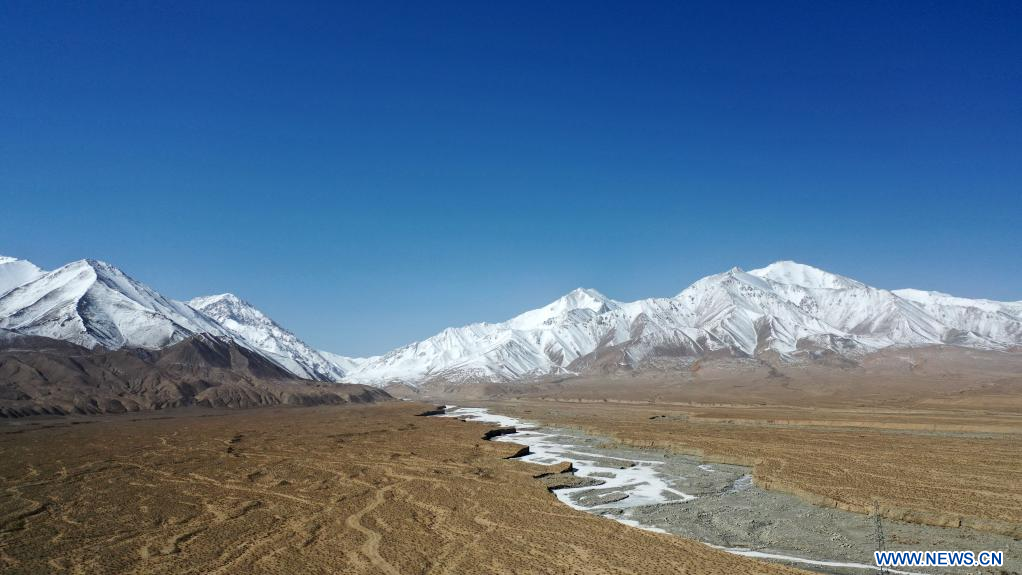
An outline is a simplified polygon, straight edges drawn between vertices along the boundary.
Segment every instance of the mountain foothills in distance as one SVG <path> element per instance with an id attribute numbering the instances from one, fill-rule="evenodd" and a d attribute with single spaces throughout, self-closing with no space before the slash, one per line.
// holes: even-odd
<path id="1" fill-rule="evenodd" d="M 383 390 L 361 385 L 314 382 L 300 379 L 255 351 L 231 341 L 204 334 L 193 336 L 159 350 L 132 348 L 110 350 L 97 346 L 91 350 L 66 341 L 20 334 L 0 329 L 0 417 L 49 415 L 120 413 L 192 406 L 227 408 L 285 405 L 325 405 L 374 402 L 391 399 Z"/>
<path id="2" fill-rule="evenodd" d="M 670 370 L 703 358 L 724 357 L 751 358 L 775 364 L 828 363 L 855 364 L 873 352 L 889 348 L 947 346 L 1006 352 L 1022 350 L 1022 303 L 960 298 L 936 292 L 881 289 L 806 265 L 785 261 L 747 272 L 737 268 L 699 280 L 673 297 L 618 302 L 590 289 L 577 289 L 542 308 L 528 311 L 502 323 L 480 323 L 444 330 L 429 338 L 371 358 L 352 358 L 314 349 L 254 307 L 232 294 L 198 297 L 186 304 L 166 298 L 106 263 L 84 259 L 47 272 L 22 259 L 0 258 L 0 327 L 12 333 L 63 340 L 87 348 L 159 350 L 204 333 L 257 354 L 298 378 L 377 385 L 400 383 L 415 386 L 430 382 L 506 382 L 626 370 Z"/>

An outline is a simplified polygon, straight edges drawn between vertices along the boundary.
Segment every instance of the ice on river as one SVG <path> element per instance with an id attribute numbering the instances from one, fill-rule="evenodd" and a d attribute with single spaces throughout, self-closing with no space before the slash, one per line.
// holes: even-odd
<path id="1" fill-rule="evenodd" d="M 485 408 L 453 408 L 449 405 L 444 417 L 452 417 L 483 423 L 491 423 L 518 429 L 517 433 L 496 437 L 495 441 L 509 442 L 528 446 L 530 453 L 519 460 L 546 465 L 571 462 L 576 470 L 575 476 L 595 478 L 603 482 L 600 486 L 561 489 L 553 491 L 560 501 L 574 508 L 591 512 L 688 501 L 695 498 L 673 487 L 669 478 L 659 472 L 662 461 L 622 458 L 588 452 L 568 443 L 563 435 L 539 431 L 536 426 L 514 418 L 490 413 Z"/>
<path id="2" fill-rule="evenodd" d="M 594 438 L 546 428 L 511 417 L 490 413 L 486 408 L 458 407 L 449 405 L 441 416 L 516 428 L 516 433 L 498 436 L 492 440 L 529 446 L 529 453 L 519 460 L 547 465 L 570 462 L 576 470 L 575 475 L 603 481 L 601 485 L 553 490 L 556 497 L 569 507 L 605 516 L 630 526 L 659 533 L 670 533 L 661 527 L 637 520 L 631 508 L 654 505 L 681 504 L 696 498 L 674 487 L 675 483 L 687 479 L 680 475 L 669 476 L 664 471 L 665 461 L 621 457 L 623 452 L 615 450 L 600 454 Z M 874 570 L 874 566 L 862 563 L 821 560 L 737 547 L 713 546 L 734 554 L 777 561 L 798 563 L 816 569 L 841 568 L 847 570 Z M 732 494 L 752 488 L 752 475 L 745 474 L 738 477 L 724 490 L 723 494 Z M 723 471 L 708 464 L 692 465 L 692 473 L 719 476 Z M 891 573 L 908 574 L 903 571 L 890 570 Z"/>

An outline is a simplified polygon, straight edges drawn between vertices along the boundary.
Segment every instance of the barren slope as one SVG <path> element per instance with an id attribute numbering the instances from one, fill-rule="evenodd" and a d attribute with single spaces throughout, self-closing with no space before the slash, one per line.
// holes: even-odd
<path id="1" fill-rule="evenodd" d="M 279 404 L 308 405 L 374 401 L 391 399 L 384 391 L 364 386 L 314 382 L 299 379 L 258 353 L 234 343 L 205 335 L 195 336 L 161 350 L 123 349 L 110 351 L 99 348 L 91 350 L 63 341 L 8 333 L 0 336 L 0 417 L 15 417 L 40 414 L 97 413 L 115 413 L 197 405 L 209 407 L 248 407 Z"/>

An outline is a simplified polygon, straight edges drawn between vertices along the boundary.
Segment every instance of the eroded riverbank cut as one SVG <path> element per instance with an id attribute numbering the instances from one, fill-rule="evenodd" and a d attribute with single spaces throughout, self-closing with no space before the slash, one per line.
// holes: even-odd
<path id="1" fill-rule="evenodd" d="M 493 413 L 484 408 L 449 406 L 442 415 L 516 430 L 493 436 L 491 440 L 520 444 L 529 448 L 520 460 L 547 465 L 570 462 L 575 480 L 542 478 L 563 504 L 639 528 L 682 536 L 718 547 L 737 554 L 786 563 L 822 573 L 857 574 L 873 572 L 873 519 L 842 510 L 814 506 L 792 495 L 763 490 L 753 484 L 749 467 L 709 463 L 696 457 L 620 446 L 605 438 L 571 430 L 548 427 Z M 943 528 L 886 520 L 887 550 L 1004 550 L 1005 567 L 983 570 L 977 568 L 889 570 L 894 573 L 1014 573 L 1022 563 L 1022 544 L 1010 538 L 961 528 Z"/>

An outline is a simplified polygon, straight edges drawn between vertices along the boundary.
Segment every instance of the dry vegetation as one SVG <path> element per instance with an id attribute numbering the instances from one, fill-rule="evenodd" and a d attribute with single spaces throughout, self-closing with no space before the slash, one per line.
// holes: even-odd
<path id="1" fill-rule="evenodd" d="M 586 573 L 796 573 L 790 569 L 736 557 L 680 538 L 646 532 L 561 506 L 533 476 L 546 468 L 502 459 L 517 449 L 514 445 L 480 440 L 486 426 L 447 419 L 415 417 L 425 407 L 403 402 L 369 406 L 258 409 L 223 413 L 200 410 L 48 421 L 26 420 L 0 425 L 0 571 L 7 573 Z"/>
<path id="2" fill-rule="evenodd" d="M 495 411 L 557 425 L 572 426 L 611 437 L 630 445 L 698 454 L 715 461 L 753 466 L 757 485 L 795 494 L 815 503 L 864 513 L 876 498 L 888 517 L 941 526 L 964 526 L 1022 538 L 1022 415 L 973 411 L 932 411 L 884 409 L 781 407 L 687 407 L 667 405 L 532 400 L 492 404 Z"/>

